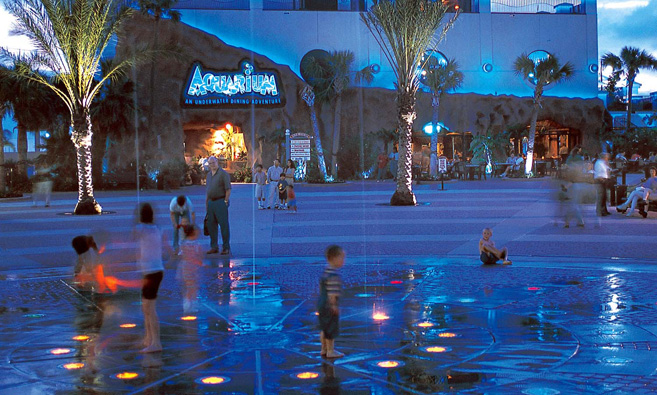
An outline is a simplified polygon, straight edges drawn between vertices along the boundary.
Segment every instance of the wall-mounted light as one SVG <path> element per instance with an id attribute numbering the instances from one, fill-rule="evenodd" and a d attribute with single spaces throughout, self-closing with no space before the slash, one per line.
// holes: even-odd
<path id="1" fill-rule="evenodd" d="M 369 66 L 372 73 L 375 74 L 379 73 L 380 71 L 380 65 L 375 63 Z"/>
<path id="2" fill-rule="evenodd" d="M 493 69 L 493 65 L 489 63 L 484 63 L 482 66 L 483 71 L 487 73 L 491 72 Z"/>
<path id="3" fill-rule="evenodd" d="M 599 66 L 596 64 L 590 64 L 589 67 L 589 71 L 594 74 L 598 74 L 597 73 L 599 69 Z"/>

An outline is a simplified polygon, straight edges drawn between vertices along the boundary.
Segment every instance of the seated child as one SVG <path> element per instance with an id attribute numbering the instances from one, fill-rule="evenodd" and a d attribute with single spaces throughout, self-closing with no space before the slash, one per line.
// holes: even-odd
<path id="1" fill-rule="evenodd" d="M 293 213 L 296 213 L 297 210 L 296 197 L 293 185 L 288 185 L 287 188 L 287 202 L 288 210 L 292 210 Z"/>
<path id="2" fill-rule="evenodd" d="M 480 258 L 483 264 L 488 265 L 496 264 L 497 261 L 502 260 L 504 265 L 509 265 L 513 263 L 508 259 L 508 252 L 506 248 L 499 250 L 495 247 L 495 243 L 491 238 L 492 234 L 492 230 L 489 228 L 484 228 L 482 238 L 479 243 Z"/>
<path id="3" fill-rule="evenodd" d="M 279 208 L 284 210 L 285 208 L 286 210 L 287 190 L 288 184 L 286 180 L 285 181 L 286 176 L 285 173 L 281 173 L 280 178 L 280 180 L 277 185 L 278 190 L 279 204 Z"/>

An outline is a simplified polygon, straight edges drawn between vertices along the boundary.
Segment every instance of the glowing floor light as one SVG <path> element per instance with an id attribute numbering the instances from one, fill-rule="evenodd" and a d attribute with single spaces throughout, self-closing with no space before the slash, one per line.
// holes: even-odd
<path id="1" fill-rule="evenodd" d="M 401 364 L 397 361 L 390 360 L 386 361 L 382 361 L 377 363 L 377 367 L 378 366 L 382 368 L 392 368 L 397 367 Z"/>
<path id="2" fill-rule="evenodd" d="M 373 314 L 373 319 L 379 321 L 386 320 L 390 318 L 390 317 L 383 313 L 380 312 L 378 313 Z"/>
<path id="3" fill-rule="evenodd" d="M 73 336 L 72 340 L 79 341 L 85 341 L 89 340 L 89 336 L 85 335 L 84 335 Z"/>
<path id="4" fill-rule="evenodd" d="M 61 355 L 70 353 L 72 350 L 68 348 L 57 348 L 50 350 L 50 353 L 54 355 Z"/>
<path id="5" fill-rule="evenodd" d="M 442 338 L 453 338 L 458 336 L 457 334 L 449 332 L 442 332 L 444 333 L 440 333 L 438 336 Z"/>
<path id="6" fill-rule="evenodd" d="M 389 284 L 402 284 L 403 282 L 399 280 L 394 280 L 389 282 L 391 283 Z"/>
<path id="7" fill-rule="evenodd" d="M 539 287 L 528 287 L 527 289 L 531 291 L 536 291 L 542 289 Z"/>
<path id="8" fill-rule="evenodd" d="M 119 379 L 123 379 L 128 380 L 137 378 L 139 375 L 138 373 L 132 372 L 122 372 L 115 375 L 115 377 Z"/>
<path id="9" fill-rule="evenodd" d="M 186 321 L 193 321 L 197 320 L 197 317 L 195 316 L 184 316 L 180 318 L 181 320 Z"/>
<path id="10" fill-rule="evenodd" d="M 448 351 L 448 347 L 436 346 L 425 347 L 425 351 L 431 353 L 442 353 Z"/>
<path id="11" fill-rule="evenodd" d="M 422 322 L 417 324 L 418 327 L 425 328 L 433 327 L 434 325 L 433 323 L 429 322 Z"/>
<path id="12" fill-rule="evenodd" d="M 221 376 L 208 376 L 195 380 L 196 382 L 208 385 L 216 385 L 226 383 L 231 380 L 229 378 Z"/>
<path id="13" fill-rule="evenodd" d="M 64 369 L 71 370 L 75 370 L 80 369 L 84 367 L 84 363 L 70 363 L 62 365 Z"/>
<path id="14" fill-rule="evenodd" d="M 136 327 L 136 324 L 132 323 L 128 323 L 124 324 L 122 324 L 121 323 L 120 328 L 132 328 Z"/>
<path id="15" fill-rule="evenodd" d="M 248 282 L 247 285 L 253 285 L 251 286 L 256 285 L 260 285 L 260 283 L 258 282 Z"/>
<path id="16" fill-rule="evenodd" d="M 300 379 L 314 379 L 320 376 L 319 375 L 319 374 L 315 372 L 303 372 L 296 375 L 296 377 Z"/>

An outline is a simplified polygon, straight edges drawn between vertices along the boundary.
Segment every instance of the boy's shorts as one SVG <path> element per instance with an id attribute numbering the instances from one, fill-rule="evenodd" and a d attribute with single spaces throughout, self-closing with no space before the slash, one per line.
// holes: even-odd
<path id="1" fill-rule="evenodd" d="M 286 192 L 284 193 L 279 193 L 279 200 L 283 201 L 287 200 L 287 194 Z"/>
<path id="2" fill-rule="evenodd" d="M 262 185 L 256 184 L 255 191 L 255 198 L 264 200 L 265 198 L 265 185 Z"/>
<path id="3" fill-rule="evenodd" d="M 480 257 L 480 259 L 484 265 L 495 265 L 498 260 L 499 260 L 496 256 L 490 253 L 485 252 L 481 252 Z"/>
<path id="4" fill-rule="evenodd" d="M 290 199 L 288 202 L 288 207 L 296 207 L 296 199 Z"/>
<path id="5" fill-rule="evenodd" d="M 326 308 L 322 308 L 319 312 L 319 327 L 320 331 L 324 333 L 325 338 L 330 340 L 335 338 L 339 336 L 340 331 L 339 320 L 339 314 L 332 313 L 330 309 Z"/>
<path id="6" fill-rule="evenodd" d="M 163 278 L 163 274 L 162 270 L 157 272 L 145 275 L 143 279 L 142 296 L 143 299 L 151 300 L 156 299 L 160 284 Z"/>

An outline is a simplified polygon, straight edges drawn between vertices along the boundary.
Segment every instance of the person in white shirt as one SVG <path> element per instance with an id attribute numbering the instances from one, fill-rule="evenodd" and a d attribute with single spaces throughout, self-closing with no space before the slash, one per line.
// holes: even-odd
<path id="1" fill-rule="evenodd" d="M 607 209 L 606 202 L 607 204 L 607 192 L 611 179 L 611 170 L 608 163 L 609 153 L 603 152 L 600 157 L 595 163 L 594 168 L 594 181 L 596 185 L 597 192 L 596 197 L 596 214 L 599 216 L 605 216 L 610 215 Z"/>
<path id="2" fill-rule="evenodd" d="M 189 198 L 184 195 L 181 195 L 172 199 L 169 206 L 171 222 L 173 227 L 173 247 L 176 251 L 179 247 L 179 231 L 181 220 L 185 216 L 190 224 L 194 224 L 196 220 L 194 208 Z"/>
<path id="3" fill-rule="evenodd" d="M 277 185 L 280 179 L 280 175 L 285 171 L 280 165 L 280 161 L 276 158 L 272 167 L 271 165 L 267 171 L 267 179 L 269 183 L 269 191 L 267 203 L 267 209 L 271 209 L 273 204 L 278 209 L 278 203 L 274 204 L 277 200 L 278 196 L 278 192 Z"/>

